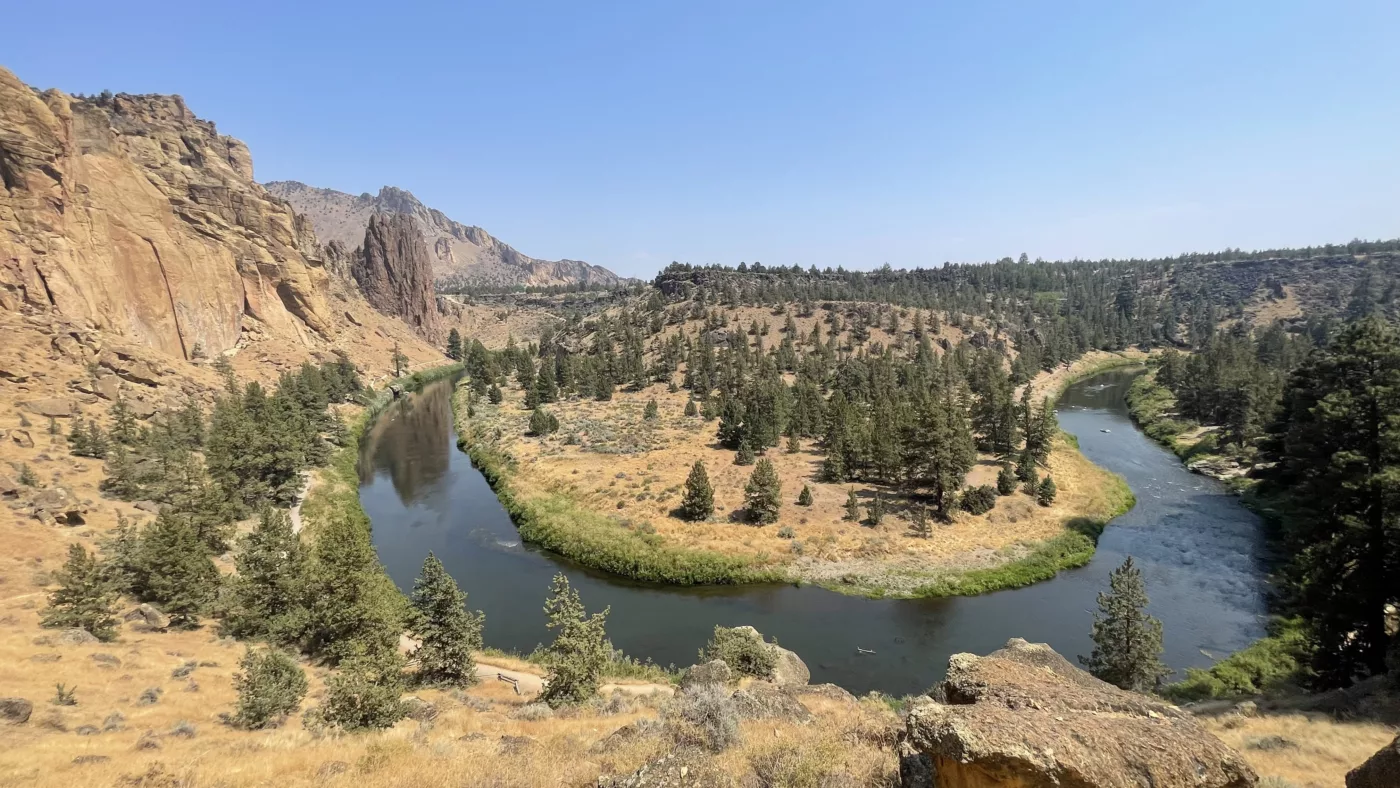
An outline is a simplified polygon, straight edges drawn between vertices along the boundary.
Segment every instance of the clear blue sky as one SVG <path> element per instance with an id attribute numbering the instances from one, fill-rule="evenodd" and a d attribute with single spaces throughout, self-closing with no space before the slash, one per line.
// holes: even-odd
<path id="1" fill-rule="evenodd" d="M 1247 248 L 1400 236 L 1400 2 L 915 2 L 363 3 L 76 2 L 10 4 L 0 62 L 31 85 L 77 91 L 181 93 L 194 111 L 251 146 L 259 180 L 293 179 L 355 193 L 396 184 L 457 219 L 482 226 L 529 255 L 584 259 L 644 277 L 670 261 L 911 267 L 1028 253 L 1033 257 L 1145 256 L 1235 246 Z"/>

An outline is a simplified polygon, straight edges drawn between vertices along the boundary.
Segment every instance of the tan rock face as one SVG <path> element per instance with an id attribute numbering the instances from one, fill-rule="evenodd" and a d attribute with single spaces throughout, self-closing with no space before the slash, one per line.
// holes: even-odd
<path id="1" fill-rule="evenodd" d="M 75 99 L 57 91 L 36 92 L 0 68 L 0 292 L 0 309 L 17 310 L 25 305 L 55 309 L 68 318 L 122 334 L 168 354 L 188 358 L 197 344 L 208 354 L 234 347 L 246 316 L 254 317 L 284 338 L 306 342 L 312 332 L 326 336 L 333 330 L 324 298 L 326 280 L 310 225 L 252 181 L 252 160 L 244 143 L 218 134 L 212 123 L 195 118 L 178 96 L 120 94 L 107 100 Z"/>
<path id="2" fill-rule="evenodd" d="M 1346 775 L 1346 788 L 1392 788 L 1400 785 L 1400 737 L 1397 737 L 1390 745 L 1382 749 L 1360 766 Z"/>
<path id="3" fill-rule="evenodd" d="M 1176 707 L 1111 686 L 1074 667 L 1047 646 L 1013 639 L 1005 648 L 982 658 L 969 654 L 953 655 L 941 694 L 948 702 L 922 701 L 908 713 L 906 743 L 932 760 L 933 785 L 939 788 L 1065 788 L 1139 788 L 1250 788 L 1258 779 L 1243 759 Z"/>

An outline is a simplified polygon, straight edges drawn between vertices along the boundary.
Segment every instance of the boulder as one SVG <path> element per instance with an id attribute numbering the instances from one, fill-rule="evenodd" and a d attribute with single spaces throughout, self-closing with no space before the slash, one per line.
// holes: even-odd
<path id="1" fill-rule="evenodd" d="M 61 630 L 53 639 L 52 642 L 59 645 L 88 645 L 100 642 L 99 639 L 86 630 L 78 628 L 69 628 Z"/>
<path id="2" fill-rule="evenodd" d="M 1346 788 L 1393 788 L 1400 785 L 1400 737 L 1397 737 L 1392 743 L 1376 753 L 1364 763 L 1346 775 Z"/>
<path id="3" fill-rule="evenodd" d="M 795 693 L 789 688 L 765 682 L 756 682 L 746 688 L 736 691 L 732 697 L 736 709 L 741 719 L 777 719 L 804 724 L 813 720 L 813 715 L 800 701 Z"/>
<path id="4" fill-rule="evenodd" d="M 1244 760 L 1175 706 L 1105 684 L 1073 666 L 1047 646 L 1013 638 L 1003 649 L 984 657 L 960 653 L 950 658 L 947 678 L 937 694 L 947 699 L 946 704 L 923 698 L 909 710 L 904 739 L 913 751 L 929 756 L 936 786 L 967 788 L 1013 785 L 1023 788 L 1047 788 L 1072 785 L 1078 788 L 1122 788 L 1151 785 L 1155 788 L 1251 788 L 1258 778 Z"/>
<path id="5" fill-rule="evenodd" d="M 75 402 L 71 399 L 54 397 L 28 401 L 19 404 L 22 410 L 45 417 L 60 417 L 64 418 L 71 417 L 78 410 Z"/>
<path id="6" fill-rule="evenodd" d="M 741 626 L 734 629 L 747 632 L 764 642 L 766 646 L 776 656 L 776 663 L 772 680 L 776 684 L 784 686 L 805 685 L 810 681 L 810 671 L 801 658 L 795 652 L 782 648 L 776 644 L 767 642 L 759 632 L 752 626 Z"/>
<path id="7" fill-rule="evenodd" d="M 170 618 L 150 604 L 143 603 L 128 611 L 124 616 L 125 621 L 136 621 L 141 622 L 154 629 L 166 629 L 170 623 Z"/>
<path id="8" fill-rule="evenodd" d="M 133 399 L 128 403 L 131 413 L 138 419 L 144 420 L 152 417 L 158 412 L 158 408 L 154 405 L 143 400 Z"/>
<path id="9" fill-rule="evenodd" d="M 20 485 L 7 476 L 0 474 L 0 498 L 12 499 L 17 498 L 21 490 Z"/>
<path id="10" fill-rule="evenodd" d="M 61 523 L 72 526 L 85 524 L 84 516 L 88 511 L 88 506 L 80 500 L 66 487 L 54 486 L 41 492 L 32 499 L 31 506 L 35 516 L 45 521 L 49 518 Z"/>
<path id="11" fill-rule="evenodd" d="M 31 702 L 22 698 L 12 697 L 0 698 L 0 722 L 11 725 L 17 725 L 26 723 L 32 714 L 33 706 Z"/>
<path id="12" fill-rule="evenodd" d="M 714 764 L 713 760 L 694 750 L 685 749 L 668 753 L 646 763 L 629 775 L 599 778 L 599 788 L 715 788 L 732 785 L 732 781 Z"/>
<path id="13" fill-rule="evenodd" d="M 717 659 L 700 664 L 694 665 L 687 669 L 680 679 L 679 687 L 683 691 L 692 686 L 707 684 L 725 684 L 732 680 L 734 674 L 726 662 Z"/>
<path id="14" fill-rule="evenodd" d="M 100 377 L 95 380 L 92 385 L 92 392 L 103 398 L 114 402 L 121 394 L 121 379 L 115 375 L 109 374 Z"/>

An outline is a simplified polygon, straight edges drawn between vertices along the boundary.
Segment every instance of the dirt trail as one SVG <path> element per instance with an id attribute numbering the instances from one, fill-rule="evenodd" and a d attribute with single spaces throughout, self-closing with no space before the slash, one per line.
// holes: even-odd
<path id="1" fill-rule="evenodd" d="M 533 673 L 510 669 L 486 663 L 477 662 L 477 677 L 483 681 L 499 681 L 504 677 L 515 681 L 520 694 L 524 696 L 533 696 L 542 692 L 544 683 L 543 677 Z M 651 683 L 606 683 L 601 686 L 599 694 L 608 695 L 616 691 L 634 695 L 644 695 L 659 692 L 667 695 L 674 694 L 674 686 Z"/>

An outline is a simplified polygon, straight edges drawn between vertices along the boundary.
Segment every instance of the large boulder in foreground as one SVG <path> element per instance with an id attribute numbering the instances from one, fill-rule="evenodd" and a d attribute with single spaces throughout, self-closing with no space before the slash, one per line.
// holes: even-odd
<path id="1" fill-rule="evenodd" d="M 1392 743 L 1379 751 L 1363 764 L 1346 775 L 1346 788 L 1392 788 L 1400 785 L 1400 737 L 1397 737 Z"/>
<path id="2" fill-rule="evenodd" d="M 1047 646 L 1014 638 L 1002 649 L 984 657 L 960 653 L 950 658 L 947 678 L 937 693 L 946 703 L 924 700 L 913 706 L 907 718 L 906 743 L 932 760 L 933 785 L 942 788 L 977 788 L 999 786 L 1023 788 L 1140 788 L 1251 788 L 1258 778 L 1243 759 L 1174 706 L 1111 686 L 1078 669 Z"/>

